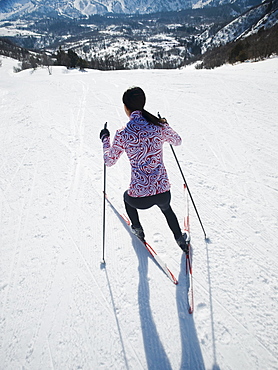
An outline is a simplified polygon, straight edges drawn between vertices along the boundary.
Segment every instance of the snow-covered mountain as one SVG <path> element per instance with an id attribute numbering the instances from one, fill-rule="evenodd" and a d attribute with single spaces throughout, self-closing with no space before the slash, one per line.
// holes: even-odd
<path id="1" fill-rule="evenodd" d="M 278 21 L 278 0 L 273 1 L 269 0 L 264 2 L 261 4 L 250 9 L 243 14 L 236 18 L 231 22 L 226 25 L 213 35 L 209 36 L 208 30 L 203 33 L 200 38 L 202 45 L 202 53 L 209 49 L 223 45 L 241 38 L 249 36 L 250 34 L 258 32 L 261 28 L 266 29 L 270 28 L 275 25 Z"/>
<path id="2" fill-rule="evenodd" d="M 112 68 L 120 69 L 145 68 L 177 68 L 183 65 L 187 61 L 217 46 L 223 45 L 254 33 L 262 28 L 267 29 L 278 22 L 278 0 L 268 0 L 243 12 L 243 8 L 237 10 L 233 4 L 211 8 L 197 9 L 187 9 L 179 12 L 133 15 L 118 14 L 76 19 L 63 16 L 61 9 L 59 23 L 55 17 L 42 17 L 33 3 L 32 12 L 23 14 L 20 9 L 17 17 L 13 16 L 9 21 L 0 20 L 0 37 L 8 38 L 16 44 L 27 49 L 38 50 L 47 50 L 55 54 L 59 46 L 66 50 L 72 49 L 85 60 L 90 61 L 94 60 L 93 68 L 99 68 L 99 63 L 112 58 L 114 60 Z M 19 8 L 31 11 L 30 2 L 26 1 L 16 5 L 11 0 L 0 4 L 7 12 L 13 5 L 15 13 Z M 43 14 L 52 14 L 54 8 L 49 5 L 48 12 Z M 46 1 L 42 1 L 40 7 L 47 6 Z M 1 13 L 6 17 L 12 13 Z M 78 12 L 71 7 L 71 12 Z M 59 14 L 57 8 L 55 15 Z"/>
<path id="3" fill-rule="evenodd" d="M 94 14 L 103 14 L 111 12 L 114 13 L 146 13 L 160 11 L 165 11 L 178 10 L 190 7 L 192 1 L 182 0 L 177 0 L 173 1 L 169 0 L 117 0 L 119 1 L 111 0 L 104 0 L 100 1 L 88 0 L 58 0 L 54 1 L 44 0 L 8 0 L 1 3 L 0 8 L 0 12 L 4 12 L 11 15 L 15 13 L 19 15 L 36 12 L 47 14 L 50 13 L 60 15 L 66 15 L 72 17 L 88 16 Z"/>
<path id="4" fill-rule="evenodd" d="M 183 9 L 194 7 L 194 8 L 206 6 L 210 4 L 213 6 L 226 3 L 233 3 L 244 4 L 251 3 L 247 0 L 169 0 L 103 0 L 99 1 L 91 0 L 57 0 L 53 1 L 47 0 L 2 0 L 0 3 L 0 19 L 2 19 L 13 16 L 22 16 L 31 13 L 47 15 L 63 15 L 74 18 L 82 16 L 89 16 L 93 14 L 120 13 L 148 13 L 166 11 L 177 11 Z M 253 5 L 254 1 L 250 1 Z"/>

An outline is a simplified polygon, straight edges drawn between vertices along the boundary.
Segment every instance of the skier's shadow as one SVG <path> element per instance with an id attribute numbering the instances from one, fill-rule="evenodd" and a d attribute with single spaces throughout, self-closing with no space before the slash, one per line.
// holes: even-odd
<path id="1" fill-rule="evenodd" d="M 132 243 L 138 258 L 139 283 L 138 286 L 138 301 L 142 332 L 147 365 L 148 370 L 154 369 L 155 370 L 171 370 L 172 368 L 169 360 L 159 337 L 153 317 L 150 302 L 150 291 L 148 277 L 148 263 L 151 257 L 140 241 L 138 241 L 136 237 L 132 237 Z"/>
<path id="2" fill-rule="evenodd" d="M 138 239 L 137 237 L 131 234 L 132 242 L 133 247 L 137 255 L 138 261 L 139 280 L 138 289 L 138 302 L 141 325 L 144 345 L 144 347 L 148 370 L 172 370 L 171 365 L 163 346 L 160 340 L 152 314 L 150 303 L 150 292 L 148 278 L 148 263 L 151 257 L 148 251 Z M 111 201 L 107 199 L 107 201 L 127 231 L 131 233 L 130 227 L 126 223 Z M 156 264 L 156 261 L 151 262 Z"/>
<path id="3" fill-rule="evenodd" d="M 180 369 L 183 370 L 204 370 L 205 367 L 200 346 L 194 322 L 193 315 L 188 313 L 188 295 L 189 277 L 186 273 L 186 258 L 184 252 L 181 258 L 180 271 L 176 293 L 176 297 L 179 320 L 182 350 L 181 366 Z"/>
<path id="4" fill-rule="evenodd" d="M 172 368 L 169 360 L 159 337 L 153 317 L 150 302 L 150 291 L 148 277 L 148 263 L 151 257 L 149 253 L 135 236 L 131 235 L 133 247 L 137 255 L 138 261 L 139 280 L 138 289 L 138 302 L 141 325 L 147 366 L 148 370 L 171 370 Z M 188 275 L 185 274 L 186 269 L 185 264 L 186 260 L 184 254 L 182 254 L 181 263 L 181 268 L 176 293 L 177 306 L 179 317 L 182 347 L 182 354 L 180 370 L 201 370 L 205 369 L 202 355 L 192 315 L 188 314 L 188 300 L 187 296 L 188 290 Z M 110 205 L 128 232 L 130 232 L 130 228 L 126 223 L 110 201 L 108 201 Z M 156 261 L 151 262 L 156 264 Z"/>

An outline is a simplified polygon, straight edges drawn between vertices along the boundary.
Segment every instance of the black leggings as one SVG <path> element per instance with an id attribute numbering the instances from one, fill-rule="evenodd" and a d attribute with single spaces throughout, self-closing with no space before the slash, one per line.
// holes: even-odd
<path id="1" fill-rule="evenodd" d="M 159 207 L 164 215 L 170 228 L 174 235 L 175 239 L 177 239 L 182 235 L 180 227 L 177 218 L 170 205 L 171 196 L 170 191 L 155 195 L 151 196 L 143 197 L 133 197 L 129 196 L 127 190 L 124 194 L 124 200 L 126 211 L 131 222 L 134 227 L 139 227 L 141 226 L 137 209 L 146 209 L 150 208 L 155 205 Z"/>

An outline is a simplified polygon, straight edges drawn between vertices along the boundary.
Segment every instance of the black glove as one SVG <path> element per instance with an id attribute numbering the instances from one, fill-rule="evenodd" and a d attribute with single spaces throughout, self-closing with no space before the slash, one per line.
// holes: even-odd
<path id="1" fill-rule="evenodd" d="M 168 123 L 166 118 L 162 118 L 159 112 L 158 113 L 158 117 L 160 121 L 160 123 L 161 123 L 168 126 Z"/>
<path id="2" fill-rule="evenodd" d="M 110 133 L 108 129 L 106 128 L 105 128 L 101 130 L 100 135 L 100 140 L 101 138 L 102 142 L 105 137 L 110 137 Z"/>

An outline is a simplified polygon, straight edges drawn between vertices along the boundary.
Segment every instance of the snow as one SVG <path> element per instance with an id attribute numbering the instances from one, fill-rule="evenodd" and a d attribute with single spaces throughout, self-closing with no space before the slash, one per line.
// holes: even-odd
<path id="1" fill-rule="evenodd" d="M 218 31 L 215 35 L 209 37 L 206 30 L 202 36 L 202 38 L 206 37 L 202 46 L 202 53 L 213 47 L 218 47 L 218 46 L 227 44 L 229 42 L 234 41 L 241 38 L 249 36 L 257 32 L 260 28 L 261 23 L 265 24 L 264 25 L 264 29 L 274 26 L 277 22 L 278 13 L 277 10 L 269 13 L 268 7 L 268 3 L 262 3 L 262 4 L 250 9 L 250 10 L 240 16 L 236 18 Z"/>
<path id="2" fill-rule="evenodd" d="M 22 22 L 21 20 L 17 20 L 11 24 L 7 25 L 7 22 L 3 21 L 1 22 L 0 20 L 0 37 L 5 37 L 28 36 L 41 36 L 41 35 L 35 32 L 30 31 L 27 29 L 29 25 L 27 27 L 26 23 Z"/>
<path id="3" fill-rule="evenodd" d="M 54 66 L 50 76 L 47 69 L 29 70 L 14 74 L 13 67 L 18 62 L 2 57 L 0 72 L 0 195 L 1 199 L 0 218 L 0 369 L 6 369 L 251 369 L 278 369 L 277 328 L 277 213 L 278 209 L 277 138 L 278 58 L 273 58 L 263 62 L 229 65 L 213 70 L 199 70 L 188 68 L 179 70 L 91 71 L 81 72 Z M 101 269 L 102 247 L 103 161 L 99 131 L 107 120 L 111 135 L 127 122 L 121 101 L 122 94 L 129 86 L 140 85 L 147 94 L 146 110 L 163 115 L 183 138 L 183 145 L 175 149 L 203 223 L 211 242 L 207 244 L 191 203 L 190 216 L 192 236 L 195 310 L 193 315 L 188 315 L 184 256 L 176 245 L 161 213 L 156 208 L 140 212 L 147 239 L 179 280 L 177 287 L 161 271 L 138 241 L 134 239 L 107 203 L 106 208 L 107 231 L 105 248 L 106 266 Z M 130 171 L 126 157 L 122 156 L 117 164 L 107 170 L 107 193 L 115 207 L 123 213 L 122 195 L 128 186 Z M 184 212 L 183 182 L 169 146 L 165 144 L 165 162 L 172 185 L 172 206 L 182 224 Z"/>
<path id="4" fill-rule="evenodd" d="M 1 27 L 0 30 L 0 37 L 9 37 L 26 36 L 40 36 L 39 34 L 31 31 L 26 30 L 22 30 L 11 27 Z"/>

